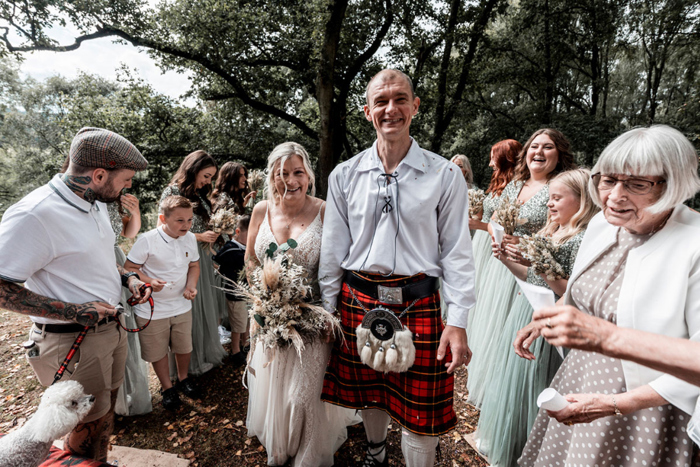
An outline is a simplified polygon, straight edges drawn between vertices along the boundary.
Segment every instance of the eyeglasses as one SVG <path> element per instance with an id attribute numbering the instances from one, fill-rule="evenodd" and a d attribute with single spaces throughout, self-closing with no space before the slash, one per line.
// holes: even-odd
<path id="1" fill-rule="evenodd" d="M 591 176 L 591 177 L 596 187 L 601 191 L 610 191 L 615 188 L 618 182 L 623 184 L 624 189 L 628 192 L 635 195 L 641 195 L 648 194 L 655 185 L 665 184 L 666 180 L 655 181 L 639 178 L 620 179 L 607 175 L 597 173 Z"/>

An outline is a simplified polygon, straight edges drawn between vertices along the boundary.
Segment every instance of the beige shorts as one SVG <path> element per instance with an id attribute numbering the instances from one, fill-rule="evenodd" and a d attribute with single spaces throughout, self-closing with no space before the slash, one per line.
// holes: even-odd
<path id="1" fill-rule="evenodd" d="M 169 348 L 174 354 L 187 354 L 192 352 L 192 315 L 191 310 L 184 313 L 170 318 L 158 319 L 152 320 L 148 326 L 142 331 L 138 333 L 141 350 L 141 358 L 147 362 L 157 362 L 166 356 Z M 136 316 L 136 321 L 139 327 L 143 325 L 149 320 Z"/>
<path id="2" fill-rule="evenodd" d="M 123 383 L 127 353 L 127 339 L 126 332 L 118 327 L 117 323 L 113 322 L 89 330 L 63 375 L 61 381 L 73 380 L 82 384 L 86 393 L 95 396 L 94 406 L 81 423 L 92 422 L 106 415 L 110 409 L 111 401 L 111 391 L 118 389 Z M 34 324 L 30 331 L 29 339 L 35 342 L 36 347 L 26 351 L 27 358 L 41 384 L 45 386 L 51 385 L 55 374 L 67 355 L 79 333 L 46 333 Z"/>
<path id="3" fill-rule="evenodd" d="M 227 300 L 228 316 L 232 334 L 233 333 L 246 333 L 248 329 L 248 323 L 249 319 L 248 316 L 247 301 L 235 301 Z"/>

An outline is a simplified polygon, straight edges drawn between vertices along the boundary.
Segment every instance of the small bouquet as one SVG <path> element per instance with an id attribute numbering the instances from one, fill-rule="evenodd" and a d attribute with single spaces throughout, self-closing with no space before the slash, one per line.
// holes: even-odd
<path id="1" fill-rule="evenodd" d="M 524 257 L 531 262 L 531 266 L 536 274 L 540 275 L 543 274 L 550 280 L 566 279 L 568 276 L 561 265 L 557 262 L 554 256 L 560 247 L 549 237 L 536 234 L 522 238 L 519 245 L 519 249 Z"/>
<path id="2" fill-rule="evenodd" d="M 217 210 L 211 217 L 209 223 L 210 229 L 218 234 L 222 234 L 233 235 L 239 216 L 235 213 L 233 209 L 222 209 Z"/>
<path id="3" fill-rule="evenodd" d="M 517 227 L 528 221 L 519 217 L 520 209 L 522 205 L 517 199 L 511 201 L 507 195 L 500 198 L 498 206 L 493 215 L 492 220 L 500 225 L 504 228 L 504 233 L 508 235 L 512 235 Z"/>
<path id="4" fill-rule="evenodd" d="M 485 198 L 485 194 L 483 190 L 477 189 L 468 189 L 469 207 L 469 214 L 470 218 L 480 220 L 483 213 L 483 203 Z"/>
<path id="5" fill-rule="evenodd" d="M 261 198 L 266 179 L 264 171 L 258 170 L 256 169 L 249 172 L 247 180 L 250 190 L 256 192 L 257 194 L 255 198 L 251 198 L 248 202 L 248 207 L 254 206 L 257 199 Z"/>
<path id="6" fill-rule="evenodd" d="M 270 356 L 269 361 L 272 361 L 277 350 L 293 345 L 300 358 L 306 343 L 323 336 L 329 325 L 334 332 L 341 330 L 339 320 L 321 306 L 311 303 L 312 287 L 307 283 L 306 272 L 303 267 L 294 263 L 288 253 L 290 248 L 284 248 L 287 244 L 280 247 L 276 259 L 272 257 L 278 249 L 276 244 L 271 244 L 262 265 L 250 273 L 250 285 L 227 281 L 231 287 L 227 287 L 227 291 L 236 293 L 253 304 L 249 315 L 253 318 L 250 331 L 253 347 L 257 341 L 261 341 L 265 350 Z"/>

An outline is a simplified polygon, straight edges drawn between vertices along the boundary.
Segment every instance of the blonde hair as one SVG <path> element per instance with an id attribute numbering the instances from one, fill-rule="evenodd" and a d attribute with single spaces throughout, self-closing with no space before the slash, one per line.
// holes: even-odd
<path id="1" fill-rule="evenodd" d="M 466 170 L 465 178 L 468 185 L 471 188 L 473 184 L 474 178 L 473 172 L 469 160 L 464 154 L 458 154 L 452 157 L 451 162 L 455 162 L 457 160 L 461 161 L 463 166 Z"/>
<path id="2" fill-rule="evenodd" d="M 282 175 L 285 162 L 291 157 L 295 155 L 299 156 L 302 160 L 304 169 L 309 178 L 309 187 L 311 196 L 315 196 L 315 176 L 313 172 L 307 151 L 300 144 L 293 142 L 285 142 L 275 147 L 268 157 L 266 185 L 265 190 L 267 199 L 274 204 L 278 203 L 280 199 L 280 195 L 275 186 L 274 179 L 275 171 L 278 167 L 280 176 L 284 182 Z M 287 189 L 285 184 L 285 194 Z"/>
<path id="3" fill-rule="evenodd" d="M 674 208 L 675 206 L 692 197 L 700 190 L 700 179 L 698 175 L 698 155 L 691 142 L 679 131 L 666 125 L 655 125 L 648 127 L 637 128 L 628 131 L 619 136 L 604 149 L 593 169 L 593 173 L 599 173 L 608 175 L 621 174 L 638 177 L 659 176 L 666 180 L 661 197 L 652 205 L 646 208 L 649 213 L 656 214 Z M 602 203 L 596 186 L 591 179 L 589 183 L 589 190 L 595 203 L 602 207 Z"/>
<path id="4" fill-rule="evenodd" d="M 587 189 L 591 174 L 590 169 L 581 168 L 563 172 L 555 176 L 550 182 L 550 184 L 555 181 L 563 184 L 569 188 L 579 199 L 579 209 L 572 217 L 565 228 L 555 222 L 551 221 L 549 214 L 547 224 L 540 230 L 539 234 L 543 235 L 550 236 L 559 244 L 563 244 L 579 233 L 586 229 L 589 222 L 598 212 L 599 208 L 594 202 Z"/>

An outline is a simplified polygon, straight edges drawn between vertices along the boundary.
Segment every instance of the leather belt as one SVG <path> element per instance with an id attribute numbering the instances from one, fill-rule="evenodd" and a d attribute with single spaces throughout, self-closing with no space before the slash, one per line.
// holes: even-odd
<path id="1" fill-rule="evenodd" d="M 428 297 L 439 289 L 439 282 L 438 278 L 429 276 L 425 279 L 399 287 L 387 287 L 359 277 L 351 271 L 345 271 L 344 280 L 350 287 L 383 303 L 392 304 L 400 304 L 414 300 Z"/>
<path id="2" fill-rule="evenodd" d="M 64 324 L 47 324 L 35 323 L 35 326 L 39 329 L 47 333 L 78 333 L 82 331 L 86 326 L 76 323 Z M 110 316 L 99 321 L 96 326 L 102 326 L 111 322 L 115 322 L 116 318 Z"/>

